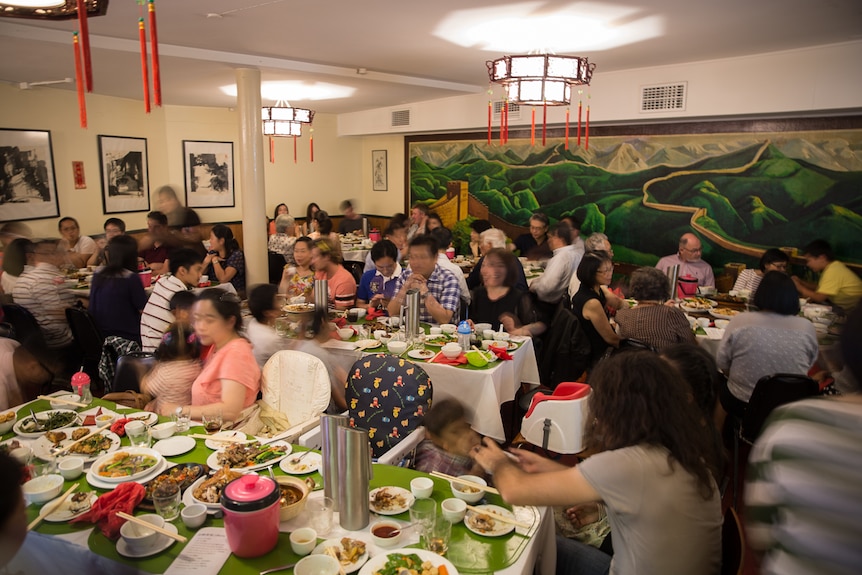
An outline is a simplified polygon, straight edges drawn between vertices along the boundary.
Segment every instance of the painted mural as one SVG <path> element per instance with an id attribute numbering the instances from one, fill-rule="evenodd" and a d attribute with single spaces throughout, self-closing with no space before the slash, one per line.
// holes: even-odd
<path id="1" fill-rule="evenodd" d="M 442 214 L 459 214 L 445 225 L 459 229 L 475 218 L 488 218 L 511 237 L 526 232 L 531 212 L 543 211 L 553 220 L 572 214 L 583 222 L 582 235 L 603 231 L 614 245 L 615 260 L 642 265 L 654 265 L 659 257 L 675 252 L 678 237 L 687 231 L 694 231 L 703 239 L 704 259 L 717 268 L 734 261 L 754 266 L 763 250 L 770 247 L 800 248 L 816 237 L 828 240 L 841 260 L 862 265 L 862 129 L 822 131 L 590 137 L 588 150 L 570 143 L 568 150 L 562 138 L 548 139 L 546 146 L 513 139 L 505 146 L 480 140 L 412 141 L 408 142 L 410 201 L 426 202 Z M 448 181 L 467 181 L 466 205 L 460 210 L 451 209 L 452 203 L 464 204 L 464 195 L 447 188 Z"/>

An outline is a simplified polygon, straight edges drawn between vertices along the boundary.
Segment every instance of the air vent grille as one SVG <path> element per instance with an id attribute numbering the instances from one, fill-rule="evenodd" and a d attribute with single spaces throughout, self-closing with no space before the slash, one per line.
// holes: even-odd
<path id="1" fill-rule="evenodd" d="M 642 87 L 641 100 L 641 112 L 682 111 L 686 110 L 686 102 L 687 82 L 680 83 L 646 86 Z"/>
<path id="2" fill-rule="evenodd" d="M 392 111 L 391 116 L 391 127 L 406 127 L 410 126 L 410 109 L 404 109 L 402 110 L 398 110 Z"/>
<path id="3" fill-rule="evenodd" d="M 509 120 L 516 120 L 520 119 L 520 105 L 515 103 L 509 102 L 508 109 Z M 494 101 L 493 104 L 493 115 L 498 119 L 504 107 L 504 101 Z"/>

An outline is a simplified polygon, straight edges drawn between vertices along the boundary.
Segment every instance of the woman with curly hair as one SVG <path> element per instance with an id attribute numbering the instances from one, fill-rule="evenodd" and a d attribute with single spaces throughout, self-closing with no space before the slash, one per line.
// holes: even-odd
<path id="1" fill-rule="evenodd" d="M 721 556 L 721 530 L 722 520 L 719 491 L 703 454 L 711 452 L 706 435 L 702 432 L 700 411 L 689 404 L 689 388 L 677 371 L 651 351 L 629 351 L 599 363 L 591 375 L 595 385 L 588 401 L 592 423 L 585 434 L 589 450 L 596 453 L 575 467 L 568 467 L 528 451 L 512 449 L 518 460 L 514 462 L 488 437 L 472 456 L 491 474 L 505 501 L 514 505 L 568 505 L 595 502 L 605 505 L 615 542 L 613 559 L 598 550 L 575 541 L 558 538 L 557 573 L 597 573 L 680 574 L 714 574 L 719 572 Z"/>
<path id="2" fill-rule="evenodd" d="M 664 305 L 670 290 L 668 278 L 664 273 L 654 267 L 642 267 L 632 273 L 629 288 L 629 296 L 638 302 L 633 308 L 624 307 L 617 311 L 615 319 L 620 328 L 619 333 L 621 338 L 637 339 L 651 345 L 659 351 L 669 346 L 680 343 L 695 343 L 695 336 L 684 313 L 678 308 Z"/>

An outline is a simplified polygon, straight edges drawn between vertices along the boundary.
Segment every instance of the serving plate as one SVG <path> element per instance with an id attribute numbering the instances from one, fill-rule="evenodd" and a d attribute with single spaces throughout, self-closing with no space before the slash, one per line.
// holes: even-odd
<path id="1" fill-rule="evenodd" d="M 291 463 L 291 458 L 282 459 L 279 464 L 280 469 L 286 473 L 292 475 L 303 475 L 319 471 L 322 463 L 322 455 L 318 453 L 309 453 L 296 463 Z"/>
<path id="2" fill-rule="evenodd" d="M 691 313 L 705 313 L 718 305 L 716 301 L 710 299 L 695 297 L 691 297 L 685 298 L 678 304 L 681 310 Z"/>
<path id="3" fill-rule="evenodd" d="M 504 522 L 494 519 L 494 524 L 492 529 L 485 529 L 479 526 L 476 522 L 476 517 L 481 514 L 470 509 L 465 517 L 464 524 L 469 530 L 478 535 L 489 537 L 497 537 L 505 535 L 514 531 L 515 527 L 513 524 Z M 515 515 L 508 509 L 499 506 L 487 504 L 475 506 L 475 509 L 486 510 L 495 514 L 515 519 Z"/>
<path id="4" fill-rule="evenodd" d="M 224 430 L 214 434 L 205 440 L 205 446 L 212 450 L 222 450 L 235 442 L 225 441 L 218 441 L 219 438 L 235 439 L 246 440 L 248 436 L 244 433 L 236 430 Z"/>
<path id="5" fill-rule="evenodd" d="M 94 487 L 107 490 L 112 490 L 122 483 L 113 483 L 105 481 L 94 473 L 95 463 L 87 472 L 85 477 L 88 483 Z M 169 464 L 166 460 L 162 459 L 161 463 L 155 466 L 149 474 L 140 477 L 134 480 L 136 483 L 145 484 L 165 470 Z"/>
<path id="6" fill-rule="evenodd" d="M 342 570 L 346 573 L 352 573 L 358 570 L 365 564 L 369 557 L 368 548 L 368 543 L 363 540 L 350 537 L 366 544 L 366 551 L 360 555 L 353 561 L 348 563 L 341 561 Z M 317 545 L 312 552 L 312 554 L 326 554 L 326 549 L 333 548 L 343 551 L 343 547 L 341 542 L 341 538 L 333 538 L 325 541 Z"/>
<path id="7" fill-rule="evenodd" d="M 151 412 L 140 411 L 122 415 L 122 417 L 132 420 L 138 420 L 142 421 L 145 425 L 150 426 L 155 425 L 159 420 L 158 414 Z"/>
<path id="8" fill-rule="evenodd" d="M 408 357 L 421 360 L 428 359 L 432 358 L 435 354 L 435 352 L 428 350 L 420 350 L 412 349 L 407 352 Z"/>
<path id="9" fill-rule="evenodd" d="M 196 447 L 196 442 L 193 438 L 186 436 L 172 436 L 172 437 L 158 441 L 153 445 L 153 449 L 157 451 L 164 456 L 168 457 L 180 455 L 188 452 L 192 450 Z"/>
<path id="10" fill-rule="evenodd" d="M 94 461 L 105 454 L 114 452 L 118 450 L 121 444 L 120 437 L 109 430 L 105 429 L 97 434 L 107 438 L 110 442 L 110 446 L 106 449 L 90 455 L 66 450 L 60 457 L 74 456 L 82 458 L 86 463 Z M 55 444 L 50 441 L 43 433 L 38 439 L 31 444 L 34 455 L 40 459 L 46 461 L 53 458 L 52 450 Z M 53 431 L 63 431 L 68 437 L 57 444 L 60 449 L 75 442 L 72 438 L 72 432 L 78 429 L 88 429 L 90 432 L 85 438 L 91 437 L 97 435 L 93 433 L 98 427 L 96 426 L 84 426 L 80 427 L 72 427 Z"/>
<path id="11" fill-rule="evenodd" d="M 743 312 L 727 308 L 718 308 L 714 309 L 710 309 L 709 314 L 713 317 L 719 319 L 725 319 L 729 320 L 733 318 Z M 731 312 L 733 313 L 726 313 Z"/>
<path id="12" fill-rule="evenodd" d="M 390 556 L 409 555 L 415 555 L 419 557 L 422 562 L 428 561 L 435 567 L 445 566 L 449 575 L 459 575 L 457 568 L 447 559 L 431 551 L 414 548 L 401 548 L 376 555 L 366 562 L 364 566 L 359 570 L 359 575 L 373 575 L 382 570 L 388 561 Z"/>
<path id="13" fill-rule="evenodd" d="M 280 456 L 269 459 L 261 463 L 244 467 L 236 467 L 231 469 L 238 471 L 251 471 L 265 468 L 278 463 L 290 454 L 292 450 L 291 444 L 285 441 L 275 441 L 268 446 L 282 448 L 285 452 Z M 218 462 L 218 456 L 225 451 L 223 449 L 214 452 L 207 458 L 206 462 L 209 467 L 213 469 L 219 469 L 224 466 Z"/>
<path id="14" fill-rule="evenodd" d="M 374 349 L 379 347 L 383 344 L 379 340 L 371 339 L 361 339 L 354 342 L 356 349 L 363 350 Z"/>
<path id="15" fill-rule="evenodd" d="M 86 495 L 89 502 L 89 507 L 84 508 L 79 511 L 74 512 L 71 510 L 72 502 L 72 497 L 68 497 L 60 506 L 51 513 L 43 518 L 48 522 L 64 523 L 85 513 L 90 510 L 93 504 L 99 496 L 94 492 L 88 492 Z M 46 504 L 49 505 L 56 499 Z"/>
<path id="16" fill-rule="evenodd" d="M 21 437 L 34 439 L 38 438 L 48 431 L 54 431 L 68 428 L 77 425 L 80 417 L 76 411 L 67 409 L 59 409 L 55 410 L 48 410 L 36 413 L 37 422 L 42 422 L 48 418 L 53 413 L 66 413 L 75 416 L 68 424 L 54 428 L 50 430 L 41 430 L 33 432 L 22 431 L 22 428 L 27 421 L 32 421 L 32 417 L 28 415 L 18 420 L 13 427 L 13 432 L 17 435 Z"/>
<path id="17" fill-rule="evenodd" d="M 166 536 L 162 536 L 157 540 L 157 544 L 140 551 L 131 549 L 126 543 L 124 539 L 120 538 L 116 544 L 116 549 L 119 554 L 128 558 L 142 558 L 151 556 L 162 552 L 174 544 L 175 540 Z M 166 522 L 162 527 L 167 531 L 177 534 L 178 530 L 175 525 Z"/>
<path id="18" fill-rule="evenodd" d="M 396 515 L 408 511 L 415 498 L 409 490 L 395 486 L 386 486 L 374 489 L 369 494 L 369 506 L 370 510 L 381 515 Z M 384 490 L 394 496 L 403 498 L 403 504 L 393 504 L 393 506 L 386 508 L 378 508 L 374 503 L 376 495 Z"/>
<path id="19" fill-rule="evenodd" d="M 104 455 L 97 459 L 87 473 L 102 482 L 109 484 L 116 484 L 131 481 L 135 481 L 145 483 L 144 478 L 155 477 L 152 473 L 153 469 L 161 468 L 164 469 L 165 460 L 159 452 L 150 448 L 140 447 L 131 447 Z M 144 469 L 130 474 L 108 477 L 100 474 L 100 470 L 105 466 L 117 461 L 120 454 L 126 454 L 133 456 L 149 457 L 155 460 L 154 464 Z"/>

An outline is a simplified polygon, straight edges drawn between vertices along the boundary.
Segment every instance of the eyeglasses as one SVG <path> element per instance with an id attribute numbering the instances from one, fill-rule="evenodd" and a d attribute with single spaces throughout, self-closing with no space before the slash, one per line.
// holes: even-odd
<path id="1" fill-rule="evenodd" d="M 547 229 L 547 226 L 541 225 L 543 226 L 531 226 L 533 225 L 529 226 L 530 231 L 543 231 Z"/>
<path id="2" fill-rule="evenodd" d="M 683 251 L 690 253 L 700 253 L 702 252 L 702 248 L 695 248 L 691 249 L 687 248 L 682 248 L 682 252 Z"/>

